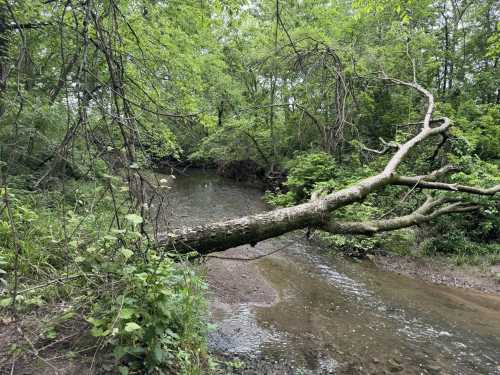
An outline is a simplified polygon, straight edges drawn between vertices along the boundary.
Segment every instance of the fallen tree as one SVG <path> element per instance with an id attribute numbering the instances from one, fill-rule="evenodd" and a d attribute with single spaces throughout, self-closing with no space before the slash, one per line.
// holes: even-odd
<path id="1" fill-rule="evenodd" d="M 489 188 L 453 184 L 439 181 L 443 176 L 458 171 L 458 167 L 448 165 L 424 175 L 416 176 L 402 176 L 397 174 L 397 169 L 414 147 L 432 137 L 444 134 L 452 124 L 448 117 L 432 119 L 435 106 L 434 96 L 416 82 L 406 82 L 394 79 L 386 79 L 395 84 L 410 87 L 426 97 L 428 105 L 418 133 L 402 144 L 386 143 L 382 151 L 373 150 L 379 154 L 386 153 L 389 148 L 396 150 L 382 171 L 376 175 L 366 178 L 351 186 L 318 199 L 291 207 L 282 208 L 259 214 L 193 227 L 183 228 L 170 232 L 159 234 L 157 240 L 160 247 L 172 248 L 178 251 L 196 251 L 203 255 L 245 244 L 254 245 L 259 242 L 271 238 L 302 228 L 314 228 L 337 234 L 351 234 L 372 235 L 379 232 L 394 230 L 428 222 L 440 215 L 473 211 L 479 209 L 478 205 L 467 203 L 457 198 L 427 196 L 425 203 L 410 214 L 390 219 L 360 222 L 331 221 L 330 214 L 341 207 L 363 201 L 368 195 L 389 185 L 397 185 L 420 189 L 437 190 L 492 196 L 500 191 L 500 185 Z"/>

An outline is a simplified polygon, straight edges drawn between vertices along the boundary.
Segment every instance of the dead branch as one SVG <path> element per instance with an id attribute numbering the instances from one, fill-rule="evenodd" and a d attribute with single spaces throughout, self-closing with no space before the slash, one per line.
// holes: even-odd
<path id="1" fill-rule="evenodd" d="M 319 229 L 335 234 L 350 234 L 373 235 L 377 233 L 405 228 L 424 223 L 429 222 L 437 217 L 445 214 L 469 212 L 478 210 L 481 206 L 473 205 L 468 205 L 460 201 L 452 203 L 438 209 L 435 208 L 451 201 L 448 199 L 436 199 L 428 198 L 425 203 L 412 213 L 410 214 L 390 219 L 360 222 L 329 221 L 321 227 Z"/>

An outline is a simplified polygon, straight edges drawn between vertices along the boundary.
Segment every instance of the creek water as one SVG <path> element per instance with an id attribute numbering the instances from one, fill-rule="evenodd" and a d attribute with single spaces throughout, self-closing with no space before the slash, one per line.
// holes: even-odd
<path id="1" fill-rule="evenodd" d="M 377 269 L 370 261 L 355 262 L 335 255 L 326 247 L 306 239 L 300 231 L 263 242 L 254 247 L 242 246 L 217 255 L 231 259 L 209 258 L 202 268 L 209 284 L 210 320 L 216 327 L 209 337 L 210 352 L 226 359 L 240 358 L 246 365 L 243 369 L 235 370 L 228 367 L 227 372 L 259 374 L 378 374 L 391 373 L 414 374 L 500 374 L 500 298 L 472 291 L 438 286 Z M 179 176 L 173 181 L 163 218 L 165 226 L 172 228 L 184 225 L 193 225 L 260 212 L 269 208 L 262 201 L 260 191 L 217 176 L 210 172 L 188 171 L 186 176 Z M 278 251 L 253 261 L 243 261 L 238 258 L 252 257 Z"/>

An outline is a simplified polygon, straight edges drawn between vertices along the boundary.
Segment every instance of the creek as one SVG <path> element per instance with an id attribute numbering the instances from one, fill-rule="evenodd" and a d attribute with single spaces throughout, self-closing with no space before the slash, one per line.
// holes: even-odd
<path id="1" fill-rule="evenodd" d="M 436 285 L 380 270 L 370 261 L 354 261 L 335 255 L 324 245 L 304 238 L 301 231 L 259 243 L 255 247 L 241 246 L 216 255 L 234 259 L 208 258 L 202 268 L 207 277 L 210 319 L 216 328 L 209 335 L 210 352 L 227 360 L 241 359 L 247 368 L 238 372 L 252 374 L 379 374 L 390 373 L 413 374 L 500 374 L 500 298 L 474 291 Z M 213 173 L 194 170 L 183 176 L 177 176 L 168 195 L 163 217 L 165 227 L 172 228 L 237 217 L 270 209 L 261 200 L 262 192 L 217 176 Z M 251 261 L 243 261 L 239 258 L 250 258 L 273 252 L 273 254 Z"/>

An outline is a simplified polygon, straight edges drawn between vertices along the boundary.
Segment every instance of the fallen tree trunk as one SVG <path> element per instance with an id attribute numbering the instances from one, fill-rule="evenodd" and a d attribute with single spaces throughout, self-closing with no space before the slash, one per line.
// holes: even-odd
<path id="1" fill-rule="evenodd" d="M 433 120 L 434 100 L 432 94 L 416 83 L 410 83 L 397 80 L 390 80 L 394 83 L 411 87 L 427 97 L 428 106 L 420 131 L 406 142 L 402 144 L 392 144 L 397 150 L 381 173 L 362 180 L 353 186 L 333 193 L 314 201 L 250 216 L 188 228 L 179 229 L 172 232 L 159 234 L 157 240 L 159 246 L 170 248 L 183 252 L 196 251 L 202 254 L 223 250 L 245 244 L 254 245 L 259 242 L 271 238 L 302 228 L 316 228 L 333 233 L 371 235 L 379 232 L 403 228 L 429 221 L 440 215 L 477 210 L 479 206 L 466 204 L 459 200 L 446 198 L 433 198 L 429 196 L 424 204 L 410 215 L 385 220 L 362 222 L 330 222 L 330 213 L 349 204 L 363 201 L 369 194 L 389 185 L 399 185 L 422 189 L 441 190 L 482 195 L 494 195 L 500 191 L 500 185 L 487 189 L 435 181 L 446 174 L 458 170 L 453 166 L 445 166 L 426 175 L 409 177 L 396 175 L 396 170 L 412 148 L 431 137 L 446 132 L 451 124 L 448 118 Z M 436 122 L 440 125 L 432 127 Z"/>

